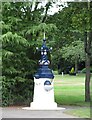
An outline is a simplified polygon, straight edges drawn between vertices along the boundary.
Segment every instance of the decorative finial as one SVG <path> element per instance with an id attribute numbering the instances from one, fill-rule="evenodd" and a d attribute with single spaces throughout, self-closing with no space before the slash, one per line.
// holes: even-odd
<path id="1" fill-rule="evenodd" d="M 45 30 L 44 32 L 44 41 L 45 39 Z"/>

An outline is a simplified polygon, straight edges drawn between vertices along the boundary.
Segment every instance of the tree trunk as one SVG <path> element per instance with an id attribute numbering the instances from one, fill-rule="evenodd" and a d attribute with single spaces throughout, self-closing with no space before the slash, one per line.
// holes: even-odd
<path id="1" fill-rule="evenodd" d="M 85 84 L 85 102 L 90 102 L 90 75 L 91 77 L 90 70 L 90 62 L 91 52 L 90 54 L 91 48 L 91 44 L 92 40 L 91 42 L 92 36 L 92 32 L 87 33 L 86 31 L 85 33 L 85 41 L 84 39 L 85 45 L 84 43 L 85 47 L 85 51 L 86 59 L 85 61 L 86 65 L 85 63 L 86 67 L 85 65 L 86 69 L 86 73 Z"/>
<path id="2" fill-rule="evenodd" d="M 85 85 L 85 102 L 89 102 L 90 100 L 90 59 L 89 55 L 86 54 L 86 72 Z"/>
<path id="3" fill-rule="evenodd" d="M 79 72 L 78 71 L 78 62 L 76 58 L 75 60 L 75 73 Z"/>

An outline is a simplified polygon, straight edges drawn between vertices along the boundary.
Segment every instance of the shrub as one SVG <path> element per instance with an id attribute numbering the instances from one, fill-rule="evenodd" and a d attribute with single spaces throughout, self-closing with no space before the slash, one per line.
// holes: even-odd
<path id="1" fill-rule="evenodd" d="M 81 71 L 81 73 L 86 73 L 86 68 L 83 68 Z M 92 68 L 91 66 L 90 71 L 92 74 Z"/>
<path id="2" fill-rule="evenodd" d="M 33 90 L 33 80 L 29 79 L 31 80 L 26 79 L 22 81 L 18 81 L 17 79 L 12 79 L 8 77 L 3 76 L 2 83 L 2 89 L 3 87 L 2 92 L 2 106 L 17 105 L 22 105 L 22 104 L 27 105 L 32 101 L 32 97 L 33 95 L 32 96 L 33 92 L 32 94 Z"/>

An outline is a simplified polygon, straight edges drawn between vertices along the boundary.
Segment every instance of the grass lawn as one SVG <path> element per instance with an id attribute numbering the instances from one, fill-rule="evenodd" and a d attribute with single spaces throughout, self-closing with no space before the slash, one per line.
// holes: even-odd
<path id="1" fill-rule="evenodd" d="M 85 74 L 78 74 L 77 76 L 63 75 L 65 76 L 59 75 L 55 75 L 54 83 L 55 99 L 57 103 L 63 105 L 61 104 L 66 105 L 74 105 L 85 106 L 89 106 L 89 103 L 86 103 L 85 100 Z"/>
<path id="2" fill-rule="evenodd" d="M 86 102 L 85 101 L 85 74 L 79 74 L 75 76 L 66 75 L 62 76 L 63 75 L 55 75 L 54 82 L 54 87 L 55 97 L 55 101 L 60 105 L 70 105 L 80 106 L 83 108 L 74 110 L 67 111 L 65 112 L 76 116 L 87 118 L 85 117 L 90 117 L 90 103 Z M 86 107 L 85 109 L 82 107 Z"/>
<path id="3" fill-rule="evenodd" d="M 72 115 L 82 118 L 90 118 L 90 108 L 84 108 L 86 109 L 83 108 L 79 108 L 81 109 L 69 110 L 68 110 L 64 112 L 70 115 Z"/>

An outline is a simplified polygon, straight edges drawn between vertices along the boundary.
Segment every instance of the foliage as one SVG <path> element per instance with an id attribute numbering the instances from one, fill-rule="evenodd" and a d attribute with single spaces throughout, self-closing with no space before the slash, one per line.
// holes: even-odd
<path id="1" fill-rule="evenodd" d="M 2 80 L 0 75 L 0 107 L 2 104 Z"/>
<path id="2" fill-rule="evenodd" d="M 86 60 L 85 59 L 84 47 L 84 43 L 81 41 L 74 41 L 76 42 L 72 42 L 70 45 L 66 45 L 66 46 L 62 48 L 62 57 L 66 59 L 69 59 L 69 57 L 71 61 L 75 61 L 75 59 L 80 59 L 80 61 Z"/>
<path id="3" fill-rule="evenodd" d="M 86 73 L 86 68 L 83 68 L 81 71 L 81 73 Z M 90 72 L 92 73 L 92 65 L 90 68 Z"/>
<path id="4" fill-rule="evenodd" d="M 79 41 L 80 46 L 82 46 L 82 47 L 80 51 L 82 50 L 82 54 L 84 51 L 83 45 L 84 43 L 82 42 L 83 40 L 84 39 L 83 36 L 82 32 L 80 32 L 79 28 L 78 30 L 73 27 L 74 26 L 73 23 L 73 17 L 77 11 L 78 10 L 76 10 L 78 6 L 77 7 L 75 2 L 74 7 L 75 8 L 71 7 L 73 3 L 70 3 L 70 5 L 67 3 L 67 6 L 63 6 L 65 7 L 60 11 L 52 16 L 49 17 L 47 21 L 48 22 L 56 24 L 56 25 L 58 29 L 56 33 L 52 36 L 51 41 L 49 41 L 49 44 L 51 44 L 53 48 L 52 57 L 52 61 L 55 61 L 53 62 L 52 62 L 52 66 L 55 66 L 57 68 L 58 64 L 61 65 L 61 70 L 63 65 L 61 61 L 63 61 L 63 64 L 65 60 L 66 62 L 65 62 L 64 66 L 66 66 L 66 63 L 67 61 L 67 67 L 70 66 L 69 64 L 73 63 L 74 65 L 74 61 L 75 62 L 73 58 L 75 58 L 75 56 L 73 56 L 74 55 L 76 54 L 72 54 L 72 55 L 72 57 L 67 55 L 66 53 L 66 57 L 65 58 L 63 52 L 63 48 L 65 48 L 66 46 L 67 53 L 72 51 L 71 45 L 70 48 L 68 46 L 72 44 L 76 41 L 75 45 L 76 44 L 77 44 L 76 46 L 78 45 L 77 41 Z M 80 58 L 80 62 L 83 58 L 84 61 L 84 54 L 82 55 L 81 53 Z M 74 48 L 75 53 L 77 53 L 77 49 L 75 50 Z M 66 67 L 64 68 L 65 70 L 66 68 Z M 80 44 L 82 43 L 82 45 Z M 64 57 L 64 61 L 63 59 Z M 78 52 L 79 54 L 79 51 Z"/>
<path id="5" fill-rule="evenodd" d="M 54 32 L 57 29 L 55 25 L 51 24 L 46 24 L 45 21 L 46 18 L 43 17 L 47 17 L 47 12 L 44 16 L 44 9 L 47 8 L 46 10 L 48 11 L 50 4 L 46 4 L 45 7 L 38 8 L 38 6 L 39 2 L 2 2 L 2 19 L 0 23 L 0 27 L 2 28 L 2 35 L 0 36 L 2 41 L 2 62 L 3 60 L 2 69 L 2 97 L 3 103 L 1 103 L 5 106 L 9 105 L 13 105 L 17 104 L 19 105 L 24 104 L 28 105 L 32 100 L 33 94 L 33 76 L 37 70 L 39 55 L 35 50 L 36 46 L 41 46 L 43 35 L 44 29 L 46 33 Z"/>
<path id="6" fill-rule="evenodd" d="M 62 59 L 62 55 L 61 51 L 63 51 L 62 47 L 66 47 L 66 48 L 69 54 L 72 50 L 72 52 L 79 53 L 79 49 L 73 50 L 73 52 L 71 46 L 70 49 L 68 46 L 74 42 L 80 41 L 82 43 L 81 47 L 82 45 L 80 52 L 81 50 L 83 54 L 84 52 L 85 54 L 84 47 L 84 33 L 85 31 L 89 31 L 92 28 L 90 22 L 91 24 L 91 8 L 90 6 L 92 3 L 86 2 L 67 2 L 67 6 L 64 6 L 62 10 L 52 16 L 49 17 L 47 21 L 48 22 L 56 24 L 57 28 L 58 28 L 58 32 L 54 34 L 54 35 L 51 39 L 50 44 L 52 44 L 54 51 L 53 49 L 52 57 L 52 61 L 55 61 L 52 63 L 54 67 L 59 66 L 57 65 L 62 63 L 60 62 Z M 75 54 L 70 53 L 73 55 L 71 56 L 69 58 L 67 53 L 65 58 L 64 56 L 64 59 L 67 59 L 67 63 L 70 63 L 71 60 L 74 65 L 75 60 L 74 62 L 73 57 L 75 58 Z M 82 60 L 85 60 L 84 54 L 83 55 L 81 54 L 79 58 L 81 63 Z"/>
<path id="7" fill-rule="evenodd" d="M 5 107 L 5 105 L 20 104 L 25 104 L 29 102 L 30 102 L 29 99 L 32 100 L 32 94 L 33 84 L 32 78 L 28 79 L 26 77 L 27 74 L 33 74 L 34 72 L 34 68 L 36 64 L 34 60 L 30 59 L 27 55 L 27 50 L 30 46 L 30 45 L 25 38 L 23 38 L 20 36 L 16 35 L 18 34 L 14 34 L 14 35 L 10 32 L 7 33 L 2 35 L 3 40 L 2 43 L 3 47 L 2 54 L 2 59 L 3 63 L 2 70 L 2 97 L 3 103 L 2 103 Z M 30 86 L 27 85 L 29 84 Z"/>

